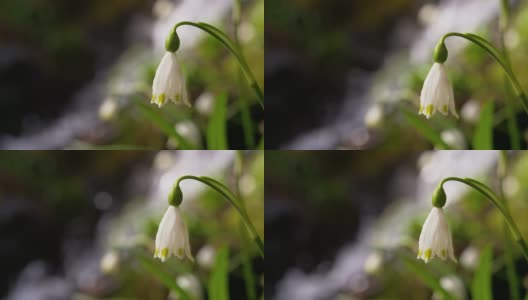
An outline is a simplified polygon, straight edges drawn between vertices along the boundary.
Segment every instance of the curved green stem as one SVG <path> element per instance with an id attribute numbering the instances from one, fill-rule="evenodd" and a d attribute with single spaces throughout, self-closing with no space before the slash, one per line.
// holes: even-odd
<path id="1" fill-rule="evenodd" d="M 184 21 L 176 24 L 172 29 L 175 34 L 177 29 L 177 28 L 181 26 L 186 25 L 198 28 L 206 32 L 212 36 L 225 46 L 235 57 L 239 63 L 243 72 L 245 76 L 248 81 L 249 85 L 254 91 L 257 96 L 260 106 L 264 109 L 264 95 L 253 74 L 240 50 L 237 46 L 224 32 L 217 28 L 209 24 L 201 22 L 196 23 L 188 21 Z"/>
<path id="2" fill-rule="evenodd" d="M 441 39 L 443 43 L 447 37 L 453 36 L 460 37 L 472 42 L 477 45 L 485 51 L 502 67 L 521 101 L 523 108 L 528 115 L 528 99 L 525 94 L 523 89 L 513 71 L 510 67 L 508 61 L 501 52 L 494 47 L 490 42 L 479 36 L 471 33 L 450 32 L 444 35 Z"/>
<path id="3" fill-rule="evenodd" d="M 504 203 L 488 186 L 481 182 L 474 179 L 468 178 L 451 177 L 447 177 L 440 182 L 439 186 L 443 186 L 444 183 L 450 181 L 455 181 L 463 183 L 471 187 L 476 190 L 490 200 L 495 207 L 500 211 L 509 227 L 515 240 L 520 246 L 524 255 L 526 260 L 528 261 L 528 247 L 526 242 L 522 236 L 518 227 L 513 219 L 509 213 L 508 209 L 504 205 Z"/>
<path id="4" fill-rule="evenodd" d="M 198 181 L 208 186 L 223 196 L 237 211 L 241 217 L 243 221 L 258 247 L 261 256 L 264 257 L 264 244 L 262 240 L 258 234 L 245 209 L 241 202 L 226 186 L 219 182 L 211 178 L 204 176 L 197 176 L 188 175 L 180 177 L 175 183 L 173 187 L 178 187 L 180 182 L 187 179 L 192 180 Z"/>

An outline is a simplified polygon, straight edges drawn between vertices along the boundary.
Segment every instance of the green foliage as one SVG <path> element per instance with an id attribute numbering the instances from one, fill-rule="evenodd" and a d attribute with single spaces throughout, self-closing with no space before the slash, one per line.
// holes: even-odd
<path id="1" fill-rule="evenodd" d="M 256 280 L 254 273 L 252 269 L 251 260 L 251 250 L 252 242 L 247 232 L 247 231 L 242 222 L 240 224 L 240 234 L 242 242 L 241 241 L 242 262 L 243 274 L 246 291 L 247 297 L 248 300 L 257 300 L 257 293 L 255 288 Z"/>
<path id="2" fill-rule="evenodd" d="M 402 111 L 408 123 L 417 131 L 432 143 L 436 146 L 441 149 L 449 149 L 449 147 L 442 139 L 440 133 L 433 128 L 430 124 L 429 121 L 420 116 L 415 112 L 413 112 L 406 108 L 402 108 Z"/>
<path id="3" fill-rule="evenodd" d="M 139 109 L 147 119 L 156 124 L 158 128 L 170 137 L 178 141 L 182 149 L 195 149 L 195 147 L 189 143 L 186 139 L 177 132 L 174 127 L 170 122 L 166 120 L 161 111 L 151 105 L 145 103 L 140 99 L 135 101 Z"/>
<path id="4" fill-rule="evenodd" d="M 399 257 L 402 259 L 407 269 L 418 277 L 421 281 L 432 289 L 440 294 L 444 297 L 444 300 L 457 300 L 450 293 L 443 288 L 440 284 L 439 278 L 434 274 L 431 271 L 422 261 L 420 261 L 413 257 L 411 257 L 407 254 L 401 254 Z"/>
<path id="5" fill-rule="evenodd" d="M 145 270 L 146 270 L 161 281 L 165 286 L 176 293 L 183 300 L 193 300 L 193 298 L 182 288 L 177 284 L 175 278 L 163 268 L 157 260 L 144 253 L 137 251 L 137 257 L 141 263 Z"/>
<path id="6" fill-rule="evenodd" d="M 493 127 L 494 105 L 493 101 L 488 101 L 483 106 L 481 111 L 479 120 L 476 127 L 473 137 L 472 143 L 474 149 L 483 150 L 493 150 Z"/>
<path id="7" fill-rule="evenodd" d="M 210 277 L 208 285 L 208 289 L 209 299 L 214 300 L 229 300 L 228 279 L 229 255 L 229 248 L 223 247 L 218 251 L 214 266 Z"/>
<path id="8" fill-rule="evenodd" d="M 477 269 L 474 275 L 471 287 L 472 295 L 473 299 L 486 300 L 493 300 L 491 283 L 493 256 L 491 246 L 487 246 L 482 252 L 479 261 Z"/>
<path id="9" fill-rule="evenodd" d="M 218 96 L 214 105 L 213 113 L 209 122 L 207 130 L 207 147 L 211 150 L 215 150 L 228 149 L 227 140 L 226 129 L 227 107 L 227 97 L 223 94 Z"/>
<path id="10" fill-rule="evenodd" d="M 521 300 L 520 291 L 520 282 L 515 266 L 515 261 L 514 250 L 516 245 L 513 241 L 510 231 L 506 223 L 503 225 L 504 229 L 505 245 L 504 249 L 506 261 L 506 268 L 509 288 L 510 290 L 510 299 L 515 300 Z"/>

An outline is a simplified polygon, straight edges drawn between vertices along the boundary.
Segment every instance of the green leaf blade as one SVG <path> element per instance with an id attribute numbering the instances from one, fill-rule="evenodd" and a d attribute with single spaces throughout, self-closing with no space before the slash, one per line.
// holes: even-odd
<path id="1" fill-rule="evenodd" d="M 228 146 L 226 130 L 227 106 L 227 97 L 225 94 L 221 94 L 216 100 L 212 114 L 211 118 L 209 122 L 206 135 L 207 141 L 208 149 L 213 150 L 223 150 L 228 149 Z"/>
<path id="2" fill-rule="evenodd" d="M 228 300 L 229 298 L 228 280 L 229 258 L 229 251 L 227 247 L 223 247 L 217 254 L 213 268 L 211 274 L 208 285 L 209 299 L 212 300 Z"/>
<path id="3" fill-rule="evenodd" d="M 478 266 L 473 279 L 471 288 L 472 294 L 472 299 L 487 300 L 493 300 L 492 293 L 491 281 L 492 271 L 492 258 L 493 254 L 490 246 L 487 246 L 481 254 Z"/>
<path id="4" fill-rule="evenodd" d="M 494 105 L 493 101 L 488 101 L 482 108 L 479 120 L 476 127 L 473 137 L 472 144 L 474 149 L 479 150 L 493 150 L 493 121 Z"/>
<path id="5" fill-rule="evenodd" d="M 506 265 L 506 269 L 508 281 L 508 285 L 510 290 L 510 299 L 515 300 L 521 300 L 520 289 L 520 280 L 517 274 L 515 266 L 515 260 L 514 253 L 515 244 L 511 235 L 511 233 L 506 222 L 505 222 L 503 227 L 506 244 L 505 249 Z"/>
<path id="6" fill-rule="evenodd" d="M 451 148 L 442 140 L 440 133 L 433 128 L 428 121 L 423 119 L 417 113 L 411 112 L 408 108 L 403 108 L 402 111 L 408 123 L 413 127 L 424 137 L 437 147 L 440 149 L 445 150 Z"/>
<path id="7" fill-rule="evenodd" d="M 194 300 L 185 290 L 178 285 L 175 278 L 171 274 L 166 271 L 153 259 L 145 254 L 138 251 L 137 256 L 143 268 L 152 274 L 168 288 L 172 291 L 176 293 L 183 300 Z"/>
<path id="8" fill-rule="evenodd" d="M 407 254 L 402 253 L 400 256 L 408 270 L 414 273 L 422 282 L 433 290 L 442 295 L 444 300 L 456 300 L 453 295 L 443 288 L 440 283 L 439 278 L 432 273 L 424 263 L 414 258 Z"/>
<path id="9" fill-rule="evenodd" d="M 173 138 L 178 141 L 179 144 L 182 149 L 198 149 L 189 142 L 175 130 L 174 126 L 168 121 L 165 118 L 161 113 L 154 108 L 149 105 L 150 104 L 145 103 L 143 99 L 136 99 L 135 102 L 141 113 L 148 119 L 153 123 L 164 133 L 168 136 Z"/>

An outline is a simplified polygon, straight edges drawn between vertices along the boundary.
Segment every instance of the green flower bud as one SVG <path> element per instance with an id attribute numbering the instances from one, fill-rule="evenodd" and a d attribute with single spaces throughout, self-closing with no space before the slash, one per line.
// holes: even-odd
<path id="1" fill-rule="evenodd" d="M 433 58 L 435 63 L 443 63 L 447 60 L 448 56 L 448 51 L 443 39 L 441 39 L 437 44 L 434 50 Z"/>
<path id="2" fill-rule="evenodd" d="M 174 30 L 173 28 L 167 37 L 165 43 L 165 47 L 168 52 L 176 52 L 179 48 L 180 44 L 180 40 L 178 35 L 177 34 L 175 29 Z"/>
<path id="3" fill-rule="evenodd" d="M 183 197 L 182 191 L 180 187 L 179 188 L 179 183 L 176 183 L 173 187 L 173 188 L 168 197 L 168 201 L 169 205 L 177 207 L 182 203 Z"/>
<path id="4" fill-rule="evenodd" d="M 435 190 L 433 193 L 432 198 L 432 204 L 434 207 L 441 208 L 445 205 L 446 201 L 446 194 L 443 188 L 442 184 L 440 184 Z"/>

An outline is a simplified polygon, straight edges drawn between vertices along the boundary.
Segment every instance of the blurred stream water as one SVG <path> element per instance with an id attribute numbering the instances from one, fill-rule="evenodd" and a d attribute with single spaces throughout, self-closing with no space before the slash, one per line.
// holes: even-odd
<path id="1" fill-rule="evenodd" d="M 128 24 L 129 28 L 127 32 L 128 47 L 122 50 L 121 56 L 114 64 L 101 66 L 93 80 L 89 82 L 77 92 L 63 114 L 55 120 L 48 124 L 41 124 L 40 128 L 35 128 L 18 136 L 0 135 L 0 149 L 55 149 L 70 146 L 77 138 L 89 135 L 98 135 L 92 138 L 99 138 L 105 134 L 105 128 L 101 122 L 98 112 L 100 106 L 104 99 L 113 93 L 125 93 L 136 87 L 142 76 L 140 65 L 152 59 L 160 60 L 164 49 L 164 43 L 166 35 L 174 24 L 181 20 L 206 22 L 213 24 L 230 12 L 232 0 L 217 0 L 213 1 L 205 0 L 159 0 L 159 20 L 146 20 L 140 17 L 133 18 Z M 190 51 L 204 35 L 197 30 L 186 27 L 182 27 L 178 32 L 182 41 L 181 51 Z"/>

